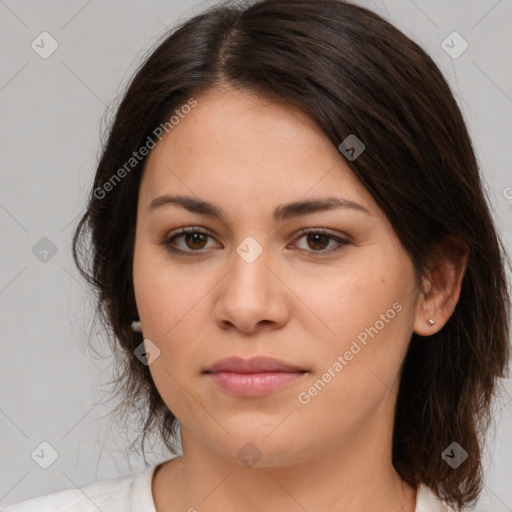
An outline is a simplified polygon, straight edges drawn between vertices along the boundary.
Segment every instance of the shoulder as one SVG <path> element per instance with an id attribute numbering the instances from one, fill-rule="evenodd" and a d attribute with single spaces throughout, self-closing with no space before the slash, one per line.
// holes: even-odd
<path id="1" fill-rule="evenodd" d="M 422 484 L 418 487 L 417 494 L 415 512 L 454 512 L 456 510 L 449 506 L 443 501 L 439 500 L 432 490 L 428 487 Z"/>
<path id="2" fill-rule="evenodd" d="M 148 507 L 140 510 L 154 512 L 151 491 L 151 478 L 156 465 L 154 465 L 141 472 L 91 483 L 79 489 L 63 490 L 14 504 L 4 509 L 5 512 L 70 512 L 99 512 L 125 512 L 130 509 L 134 500 L 140 501 L 142 495 Z"/>

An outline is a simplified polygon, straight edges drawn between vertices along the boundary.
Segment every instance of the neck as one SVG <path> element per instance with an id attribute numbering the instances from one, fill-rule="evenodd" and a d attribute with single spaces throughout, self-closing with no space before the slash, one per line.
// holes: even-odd
<path id="1" fill-rule="evenodd" d="M 287 465 L 258 464 L 249 467 L 211 450 L 182 425 L 183 456 L 164 463 L 154 476 L 153 491 L 157 512 L 174 512 L 178 510 L 198 510 L 211 511 L 242 510 L 248 512 L 260 512 L 272 510 L 283 512 L 295 512 L 301 509 L 309 511 L 352 512 L 388 512 L 392 510 L 411 512 L 415 510 L 416 491 L 400 479 L 391 463 L 391 431 L 383 432 L 381 427 L 372 432 L 366 429 L 356 434 L 351 433 L 349 442 L 340 439 L 336 446 L 331 443 L 312 457 L 301 455 L 302 459 Z M 383 434 L 389 442 L 383 442 Z"/>

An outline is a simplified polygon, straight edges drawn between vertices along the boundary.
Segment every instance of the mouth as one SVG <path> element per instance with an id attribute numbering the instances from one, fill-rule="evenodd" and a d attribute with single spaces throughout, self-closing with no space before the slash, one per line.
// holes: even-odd
<path id="1" fill-rule="evenodd" d="M 254 397 L 261 397 L 288 386 L 300 379 L 309 372 L 293 364 L 272 358 L 259 356 L 248 359 L 233 357 L 220 360 L 203 372 L 219 389 L 233 396 L 249 398 Z"/>

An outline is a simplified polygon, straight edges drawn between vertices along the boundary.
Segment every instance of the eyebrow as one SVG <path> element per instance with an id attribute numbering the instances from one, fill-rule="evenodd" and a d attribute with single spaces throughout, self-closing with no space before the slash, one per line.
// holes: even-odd
<path id="1" fill-rule="evenodd" d="M 274 209 L 273 216 L 276 221 L 281 221 L 318 212 L 327 211 L 337 209 L 348 209 L 372 215 L 368 209 L 356 202 L 341 197 L 332 196 L 324 198 L 303 200 L 284 204 L 279 206 Z M 222 221 L 226 221 L 226 215 L 222 209 L 212 203 L 190 196 L 178 196 L 162 195 L 153 199 L 147 209 L 151 213 L 167 205 L 175 205 L 180 206 L 191 212 L 217 218 Z"/>

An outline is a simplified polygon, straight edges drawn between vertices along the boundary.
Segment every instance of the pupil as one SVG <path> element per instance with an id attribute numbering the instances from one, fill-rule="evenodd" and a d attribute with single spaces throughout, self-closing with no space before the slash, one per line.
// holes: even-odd
<path id="1" fill-rule="evenodd" d="M 322 239 L 323 238 L 325 242 L 326 236 L 327 235 L 321 234 L 314 234 L 309 236 L 315 239 L 314 242 L 315 243 L 319 243 L 318 239 Z M 323 248 L 324 245 L 325 247 L 325 244 L 320 244 L 323 246 L 319 248 L 317 247 L 313 247 L 315 250 Z"/>
<path id="2" fill-rule="evenodd" d="M 199 243 L 200 245 L 201 241 L 200 238 L 204 236 L 203 234 L 199 233 L 193 233 L 188 235 L 189 239 L 192 238 L 192 244 Z"/>

